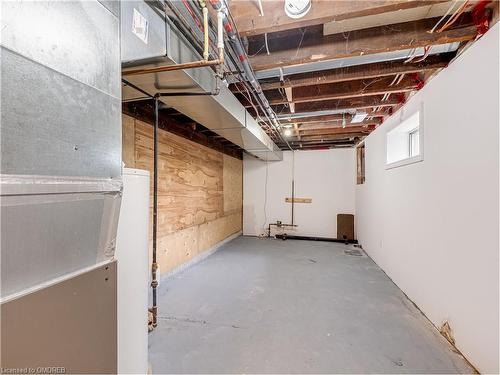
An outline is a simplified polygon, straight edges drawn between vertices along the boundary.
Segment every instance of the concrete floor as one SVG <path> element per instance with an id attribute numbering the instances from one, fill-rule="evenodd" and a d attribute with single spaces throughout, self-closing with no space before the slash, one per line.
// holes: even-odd
<path id="1" fill-rule="evenodd" d="M 348 255 L 343 251 L 352 247 L 333 243 L 239 237 L 222 247 L 218 252 L 160 285 L 159 302 L 159 325 L 149 338 L 151 367 L 154 373 L 469 373 L 473 371 L 463 359 L 369 257 Z"/>

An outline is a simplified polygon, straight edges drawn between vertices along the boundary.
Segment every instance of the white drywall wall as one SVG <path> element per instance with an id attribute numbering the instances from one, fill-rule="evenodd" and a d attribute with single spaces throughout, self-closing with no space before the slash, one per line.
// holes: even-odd
<path id="1" fill-rule="evenodd" d="M 400 112 L 396 113 L 366 139 L 366 183 L 357 187 L 356 202 L 357 236 L 364 249 L 438 328 L 447 320 L 451 326 L 457 347 L 481 373 L 499 373 L 499 163 L 499 28 L 498 24 L 410 99 Z M 422 162 L 386 170 L 386 134 L 404 118 L 423 108 L 424 158 Z"/>
<path id="2" fill-rule="evenodd" d="M 355 149 L 339 149 L 335 150 L 326 150 L 283 152 L 283 161 L 267 163 L 249 156 L 244 157 L 244 195 L 243 202 L 244 208 L 243 231 L 244 235 L 261 235 L 268 224 L 279 220 L 285 223 L 291 223 L 291 203 L 285 203 L 285 197 L 291 197 L 291 189 L 292 175 L 294 174 L 296 198 L 312 198 L 312 203 L 296 203 L 294 210 L 295 222 L 298 226 L 294 231 L 287 229 L 285 233 L 299 235 L 325 237 L 336 237 L 337 217 L 338 213 L 354 214 L 356 173 Z M 265 198 L 267 185 L 267 204 Z M 266 168 L 268 178 L 266 183 Z"/>

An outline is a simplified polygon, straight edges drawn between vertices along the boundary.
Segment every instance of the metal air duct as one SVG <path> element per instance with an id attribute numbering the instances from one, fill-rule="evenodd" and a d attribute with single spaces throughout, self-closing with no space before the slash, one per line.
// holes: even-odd
<path id="1" fill-rule="evenodd" d="M 160 100 L 252 154 L 264 160 L 282 160 L 282 154 L 279 148 L 263 130 L 229 89 L 223 84 L 219 84 L 218 95 L 182 96 L 182 93 L 210 93 L 217 87 L 215 72 L 207 66 L 202 68 L 134 75 L 126 75 L 125 80 L 134 86 L 124 85 L 122 91 L 123 101 L 144 98 L 144 94 L 132 87 L 135 86 L 152 96 L 158 93 L 180 93 L 179 96 L 162 96 Z M 121 11 L 122 25 L 122 65 L 124 73 L 132 69 L 179 64 L 200 60 L 201 57 L 180 32 L 169 20 L 161 17 L 144 1 L 128 1 L 122 3 Z M 141 24 L 147 25 L 145 32 L 143 29 L 135 31 L 134 25 Z"/>

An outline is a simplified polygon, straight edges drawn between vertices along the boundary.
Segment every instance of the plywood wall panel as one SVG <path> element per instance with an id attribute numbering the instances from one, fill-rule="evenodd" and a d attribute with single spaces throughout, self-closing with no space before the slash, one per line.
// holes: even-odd
<path id="1" fill-rule="evenodd" d="M 212 247 L 232 234 L 241 231 L 242 213 L 242 161 L 170 133 L 159 130 L 158 189 L 158 256 L 161 274 L 163 274 L 179 266 Z M 153 178 L 153 129 L 151 125 L 124 115 L 124 130 L 127 134 L 123 139 L 124 159 L 128 167 L 149 170 Z M 153 192 L 153 181 L 151 180 L 151 196 Z M 152 234 L 152 228 L 150 224 L 150 237 Z"/>
<path id="2" fill-rule="evenodd" d="M 135 167 L 135 123 L 134 119 L 128 116 L 123 116 L 122 121 L 122 141 L 123 145 L 122 152 L 122 158 L 124 162 L 126 167 L 133 168 Z"/>
<path id="3" fill-rule="evenodd" d="M 243 181 L 242 177 L 243 173 L 243 166 L 241 160 L 239 160 L 227 155 L 223 155 L 223 185 L 224 207 L 224 213 L 228 214 L 235 212 L 241 212 L 242 208 L 243 192 Z"/>

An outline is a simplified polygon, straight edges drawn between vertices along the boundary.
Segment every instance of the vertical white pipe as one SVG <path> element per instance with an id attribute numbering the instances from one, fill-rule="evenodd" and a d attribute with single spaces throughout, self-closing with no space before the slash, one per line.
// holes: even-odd
<path id="1" fill-rule="evenodd" d="M 208 9 L 205 7 L 203 7 L 203 22 L 204 31 L 204 47 L 203 58 L 204 60 L 208 60 L 209 54 L 209 42 L 208 21 Z"/>
<path id="2" fill-rule="evenodd" d="M 258 0 L 259 8 L 261 17 L 262 16 L 264 16 L 263 8 L 262 4 L 262 0 Z"/>
<path id="3" fill-rule="evenodd" d="M 224 15 L 222 11 L 218 11 L 217 14 L 217 30 L 218 34 L 217 47 L 220 48 L 224 48 L 223 30 L 223 21 Z"/>

